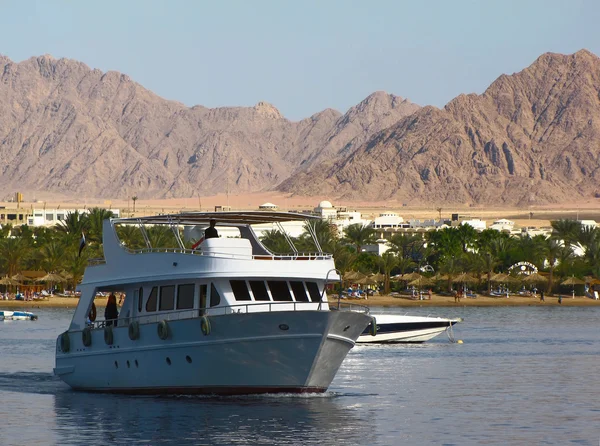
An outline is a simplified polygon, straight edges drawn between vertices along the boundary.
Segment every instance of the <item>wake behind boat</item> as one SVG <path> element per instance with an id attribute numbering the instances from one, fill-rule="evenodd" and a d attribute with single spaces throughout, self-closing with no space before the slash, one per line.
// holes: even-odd
<path id="1" fill-rule="evenodd" d="M 375 336 L 371 335 L 370 324 L 361 335 L 357 342 L 360 343 L 421 343 L 429 340 L 449 329 L 458 322 L 463 322 L 460 318 L 454 319 L 450 319 L 438 317 L 428 317 L 401 315 L 381 314 L 372 316 L 376 319 L 377 331 Z"/>
<path id="2" fill-rule="evenodd" d="M 0 311 L 0 321 L 3 320 L 37 320 L 38 316 L 33 313 L 24 311 Z"/>
<path id="3" fill-rule="evenodd" d="M 238 394 L 292 392 L 325 392 L 346 356 L 371 319 L 365 306 L 328 304 L 325 291 L 327 283 L 339 280 L 332 256 L 322 252 L 314 233 L 312 237 L 318 252 L 299 254 L 288 238 L 293 254 L 277 255 L 269 251 L 254 234 L 251 224 L 269 224 L 281 227 L 282 222 L 314 219 L 308 215 L 280 212 L 224 212 L 220 213 L 186 213 L 127 219 L 104 220 L 103 230 L 103 259 L 90 262 L 80 286 L 81 297 L 68 330 L 57 338 L 55 374 L 76 390 L 137 394 Z M 94 299 L 98 293 L 125 293 L 122 309 L 114 319 L 95 321 Z M 190 249 L 182 242 L 180 230 L 185 227 L 207 227 L 214 218 L 218 226 L 236 232 L 236 238 L 219 238 L 216 230 L 205 230 L 205 236 Z M 151 234 L 159 225 L 168 229 L 178 246 L 173 248 L 153 247 Z M 145 248 L 137 249 L 129 245 L 125 236 L 134 230 L 142 231 Z"/>

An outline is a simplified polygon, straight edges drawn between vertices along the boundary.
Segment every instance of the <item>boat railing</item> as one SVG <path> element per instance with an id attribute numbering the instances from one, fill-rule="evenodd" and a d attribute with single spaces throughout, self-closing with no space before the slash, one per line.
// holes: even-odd
<path id="1" fill-rule="evenodd" d="M 230 259 L 259 260 L 324 260 L 331 259 L 332 255 L 326 253 L 316 252 L 281 254 L 272 254 L 250 255 L 228 252 L 218 252 L 212 251 L 208 252 L 204 252 L 200 250 L 176 248 L 154 248 L 132 249 L 124 247 L 125 251 L 131 254 L 166 253 L 196 255 L 206 257 Z M 101 265 L 106 263 L 105 259 L 96 258 L 88 260 L 88 266 L 92 266 Z"/>
<path id="2" fill-rule="evenodd" d="M 293 301 L 275 302 L 270 301 L 260 302 L 253 301 L 252 303 L 213 307 L 205 310 L 191 309 L 146 313 L 148 314 L 132 317 L 129 316 L 111 320 L 103 320 L 86 323 L 92 329 L 104 329 L 109 321 L 113 327 L 128 327 L 130 323 L 136 321 L 141 325 L 155 323 L 162 321 L 172 321 L 198 318 L 205 315 L 209 316 L 228 315 L 248 313 L 260 313 L 282 311 L 326 311 L 330 310 L 358 312 L 368 314 L 370 309 L 368 307 L 356 304 L 333 302 L 297 302 Z"/>

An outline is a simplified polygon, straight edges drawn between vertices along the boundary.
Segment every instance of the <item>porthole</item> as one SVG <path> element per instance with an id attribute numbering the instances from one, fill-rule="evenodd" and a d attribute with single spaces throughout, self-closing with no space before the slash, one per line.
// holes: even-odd
<path id="1" fill-rule="evenodd" d="M 130 362 L 128 359 L 126 363 L 127 364 L 127 368 L 130 368 Z"/>
<path id="2" fill-rule="evenodd" d="M 289 330 L 289 326 L 286 324 L 280 324 L 279 327 L 282 331 L 286 331 Z"/>
<path id="3" fill-rule="evenodd" d="M 171 365 L 171 361 L 169 357 L 167 357 L 166 360 L 167 364 L 170 365 Z"/>
<path id="4" fill-rule="evenodd" d="M 192 358 L 190 356 L 186 356 L 186 361 L 191 364 L 192 362 Z"/>
<path id="5" fill-rule="evenodd" d="M 118 363 L 116 360 L 114 363 L 116 369 L 118 369 Z"/>
<path id="6" fill-rule="evenodd" d="M 137 359 L 134 361 L 136 368 L 139 366 Z"/>

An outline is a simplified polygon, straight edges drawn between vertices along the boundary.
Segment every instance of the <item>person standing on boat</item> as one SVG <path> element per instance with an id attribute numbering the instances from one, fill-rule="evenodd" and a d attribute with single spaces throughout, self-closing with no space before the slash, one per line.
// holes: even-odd
<path id="1" fill-rule="evenodd" d="M 104 315 L 106 323 L 106 326 L 113 326 L 114 322 L 118 317 L 118 309 L 117 305 L 116 296 L 112 292 L 108 299 Z"/>
<path id="2" fill-rule="evenodd" d="M 206 239 L 213 238 L 217 238 L 219 237 L 218 232 L 215 227 L 216 223 L 215 219 L 211 219 L 210 222 L 210 227 L 209 227 L 205 230 L 205 234 L 204 238 Z"/>

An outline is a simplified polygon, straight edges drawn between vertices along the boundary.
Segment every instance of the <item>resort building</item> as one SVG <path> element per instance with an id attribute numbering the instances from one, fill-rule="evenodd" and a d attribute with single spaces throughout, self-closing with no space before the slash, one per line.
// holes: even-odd
<path id="1" fill-rule="evenodd" d="M 493 229 L 499 231 L 505 231 L 509 232 L 513 231 L 515 222 L 505 219 L 501 219 L 494 221 L 490 227 L 488 228 Z"/>
<path id="2" fill-rule="evenodd" d="M 47 208 L 37 209 L 31 209 L 26 221 L 22 224 L 35 227 L 40 226 L 53 226 L 66 219 L 68 214 L 76 212 L 80 214 L 84 214 L 89 212 L 89 209 L 85 208 L 81 209 L 69 209 L 53 208 L 55 209 Z M 120 209 L 110 209 L 116 218 L 120 216 Z"/>

